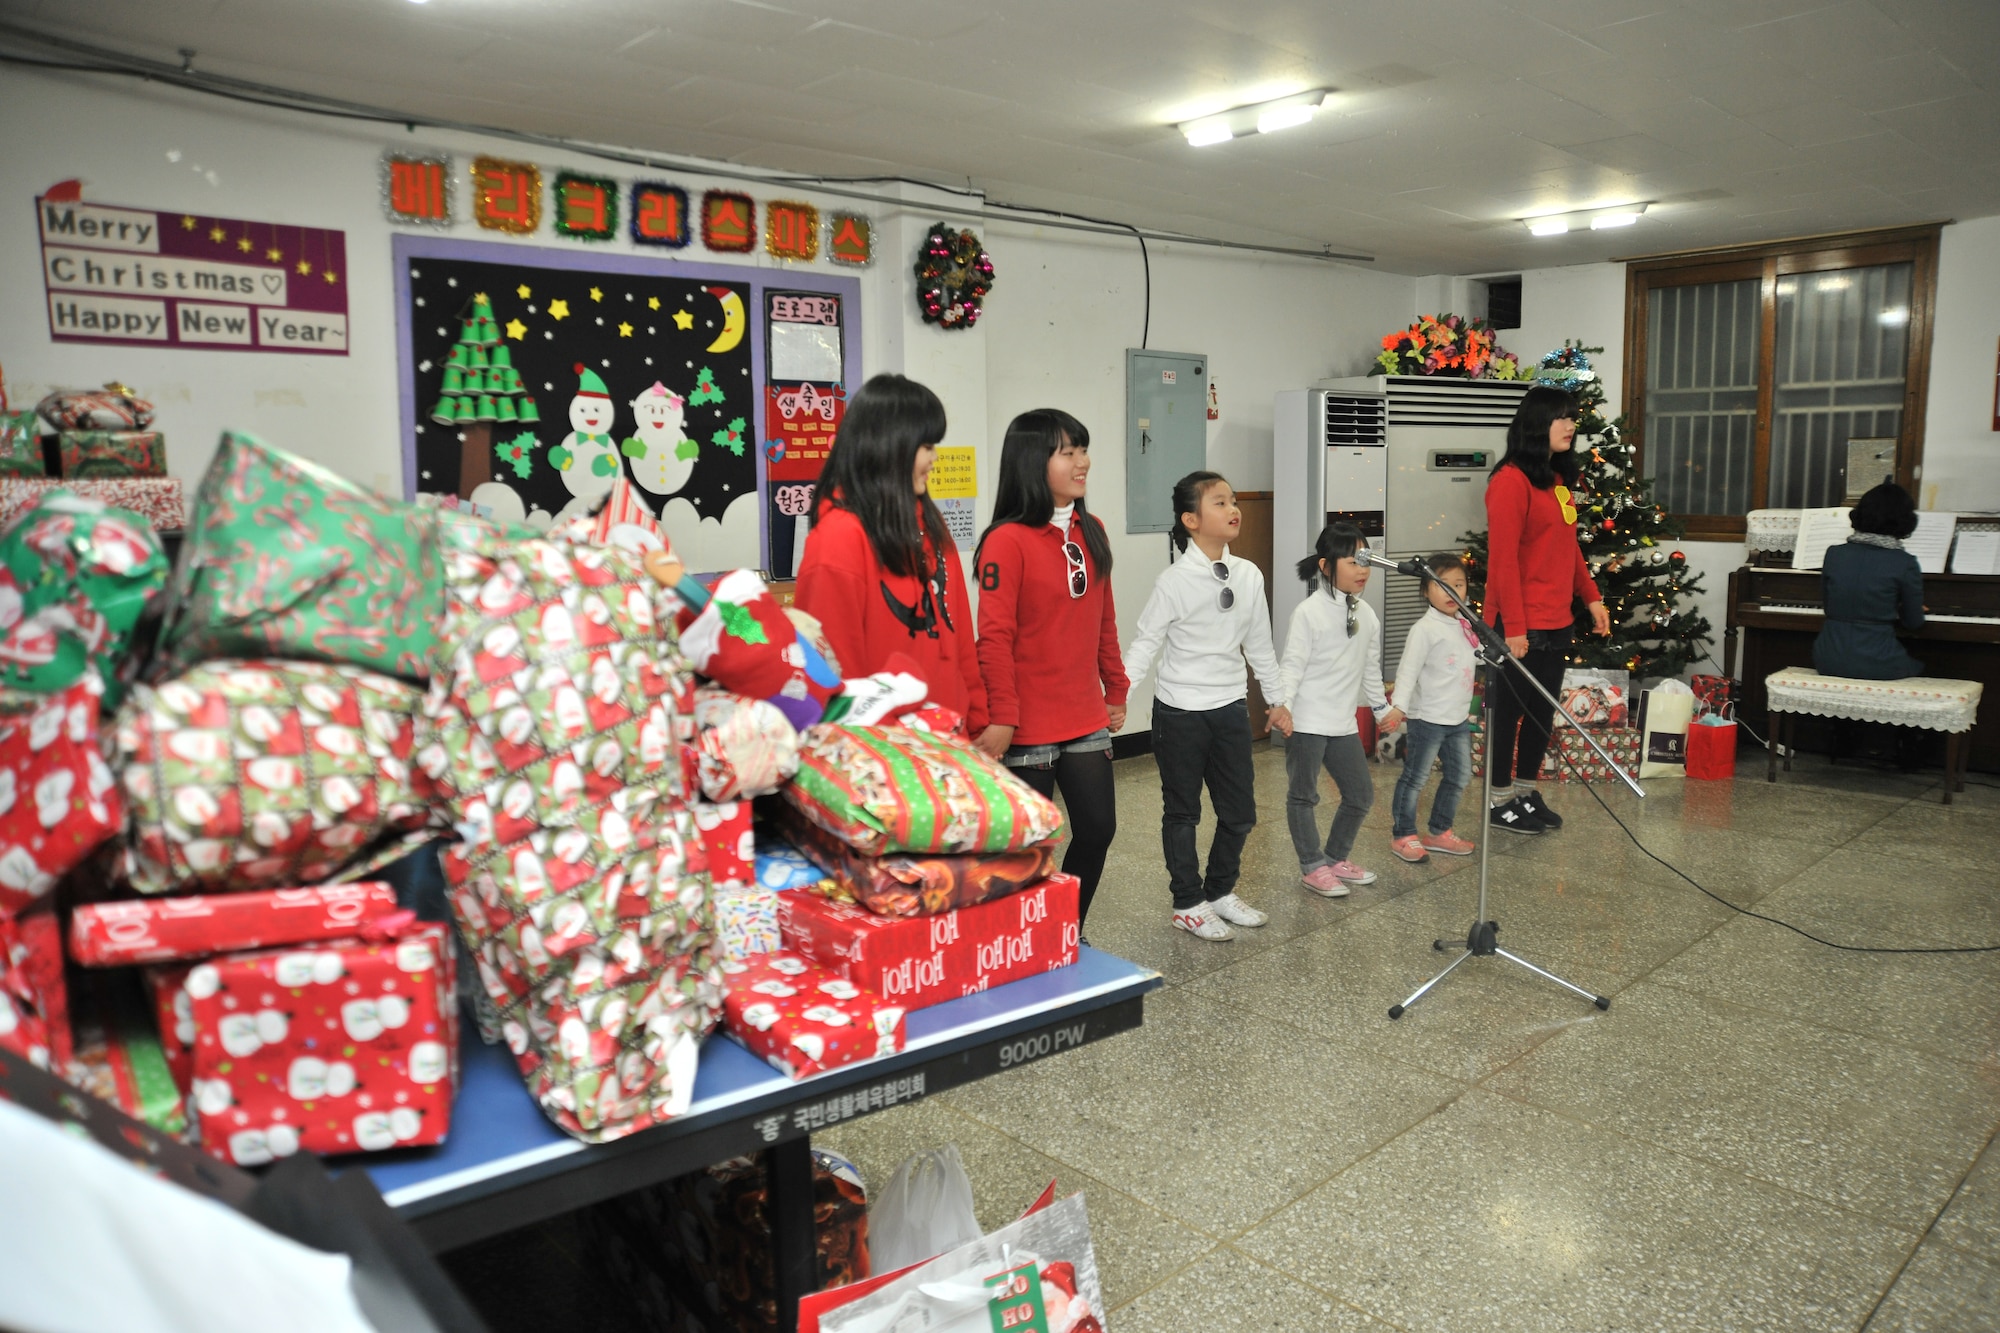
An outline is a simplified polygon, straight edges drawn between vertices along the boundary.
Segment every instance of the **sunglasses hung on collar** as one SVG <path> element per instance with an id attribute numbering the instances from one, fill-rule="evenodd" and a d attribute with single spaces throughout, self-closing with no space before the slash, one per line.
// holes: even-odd
<path id="1" fill-rule="evenodd" d="M 1236 602 L 1233 589 L 1228 586 L 1229 567 L 1223 561 L 1216 561 L 1211 563 L 1211 574 L 1223 584 L 1219 594 L 1219 609 L 1225 612 L 1230 611 Z"/>
<path id="2" fill-rule="evenodd" d="M 1069 594 L 1073 599 L 1082 597 L 1087 590 L 1088 584 L 1087 570 L 1082 549 L 1076 542 L 1065 540 L 1062 548 L 1068 567 L 1068 580 Z"/>

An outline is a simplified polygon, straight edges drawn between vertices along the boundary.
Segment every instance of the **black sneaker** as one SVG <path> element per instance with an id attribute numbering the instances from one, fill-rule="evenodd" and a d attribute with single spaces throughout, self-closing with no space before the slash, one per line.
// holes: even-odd
<path id="1" fill-rule="evenodd" d="M 1538 792 L 1529 792 L 1517 797 L 1515 803 L 1534 818 L 1540 821 L 1547 831 L 1559 831 L 1563 826 L 1563 819 L 1545 805 Z"/>
<path id="2" fill-rule="evenodd" d="M 1538 835 L 1544 832 L 1546 827 L 1541 820 L 1524 808 L 1521 797 L 1516 797 L 1503 804 L 1489 808 L 1488 822 L 1491 827 L 1517 834 Z"/>

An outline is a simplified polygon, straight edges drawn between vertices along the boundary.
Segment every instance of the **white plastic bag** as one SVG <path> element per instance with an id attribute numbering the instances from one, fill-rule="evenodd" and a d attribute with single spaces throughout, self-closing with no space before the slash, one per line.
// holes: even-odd
<path id="1" fill-rule="evenodd" d="M 1693 716 L 1695 700 L 1691 690 L 1684 682 L 1668 680 L 1641 695 L 1639 728 L 1642 732 L 1639 776 L 1643 778 L 1659 776 L 1685 776 L 1687 732 Z"/>
<path id="2" fill-rule="evenodd" d="M 869 1209 L 869 1242 L 871 1269 L 886 1274 L 927 1260 L 981 1238 L 982 1232 L 974 1213 L 971 1187 L 956 1144 L 947 1144 L 943 1148 L 916 1154 L 900 1164 Z"/>

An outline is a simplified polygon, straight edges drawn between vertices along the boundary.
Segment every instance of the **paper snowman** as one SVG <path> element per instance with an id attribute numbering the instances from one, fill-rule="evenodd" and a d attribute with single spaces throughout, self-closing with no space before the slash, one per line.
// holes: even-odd
<path id="1" fill-rule="evenodd" d="M 606 386 L 596 373 L 578 362 L 579 387 L 568 407 L 571 430 L 549 453 L 549 461 L 560 471 L 564 485 L 573 498 L 555 518 L 558 523 L 587 512 L 595 502 L 608 493 L 620 474 L 619 454 L 609 431 L 616 414 Z"/>
<path id="2" fill-rule="evenodd" d="M 685 436 L 684 423 L 685 399 L 658 381 L 630 402 L 636 419 L 635 435 L 622 443 L 621 452 L 630 461 L 634 482 L 650 494 L 662 497 L 678 492 L 686 483 L 698 455 L 699 444 Z"/>

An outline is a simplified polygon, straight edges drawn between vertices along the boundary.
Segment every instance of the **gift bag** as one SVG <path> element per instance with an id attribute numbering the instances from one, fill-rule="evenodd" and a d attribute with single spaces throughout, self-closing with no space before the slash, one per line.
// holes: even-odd
<path id="1" fill-rule="evenodd" d="M 119 829 L 122 808 L 114 776 L 100 756 L 97 747 L 100 692 L 95 673 L 87 671 L 82 680 L 52 695 L 0 689 L 0 919 L 20 911 L 49 892 L 56 882 Z"/>
<path id="2" fill-rule="evenodd" d="M 1727 780 L 1734 778 L 1737 738 L 1737 723 L 1719 714 L 1711 713 L 1696 720 L 1686 733 L 1686 776 L 1692 779 Z"/>
<path id="3" fill-rule="evenodd" d="M 214 658 L 266 656 L 346 663 L 422 681 L 444 603 L 435 540 L 437 512 L 384 498 L 327 469 L 241 434 L 225 433 L 195 498 L 158 647 L 167 673 Z"/>
<path id="4" fill-rule="evenodd" d="M 1639 777 L 1684 776 L 1686 771 L 1687 735 L 1693 714 L 1694 696 L 1686 685 L 1669 681 L 1642 694 L 1638 729 L 1641 734 Z"/>
<path id="5" fill-rule="evenodd" d="M 1718 675 L 1698 674 L 1691 676 L 1689 683 L 1696 700 L 1695 715 L 1698 719 L 1715 713 L 1731 719 L 1739 691 L 1739 682 L 1732 678 Z"/>
<path id="6" fill-rule="evenodd" d="M 892 1273 L 977 1240 L 983 1234 L 976 1217 L 971 1185 L 956 1144 L 946 1144 L 943 1148 L 917 1153 L 902 1162 L 879 1192 L 871 1207 L 870 1253 L 884 1273 Z"/>

